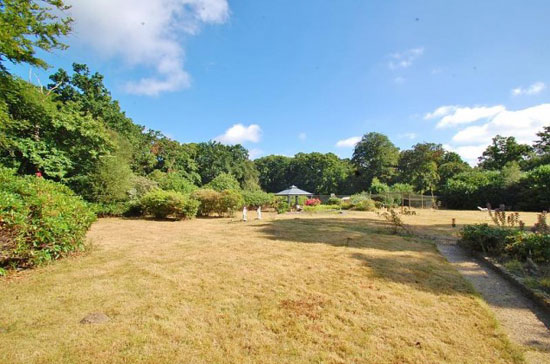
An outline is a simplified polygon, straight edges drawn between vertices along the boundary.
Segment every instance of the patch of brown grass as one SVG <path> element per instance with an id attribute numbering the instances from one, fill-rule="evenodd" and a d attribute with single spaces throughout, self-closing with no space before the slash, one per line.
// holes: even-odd
<path id="1" fill-rule="evenodd" d="M 244 223 L 229 219 L 200 219 L 181 222 L 103 219 L 94 224 L 88 236 L 95 246 L 87 255 L 67 259 L 22 274 L 17 280 L 0 280 L 0 363 L 386 363 L 520 363 L 522 355 L 510 345 L 485 305 L 459 275 L 437 252 L 432 244 L 385 233 L 384 226 L 369 214 L 323 215 L 288 215 L 283 216 L 266 215 L 267 220 Z M 112 319 L 99 325 L 83 325 L 78 322 L 90 312 L 103 312 Z"/>

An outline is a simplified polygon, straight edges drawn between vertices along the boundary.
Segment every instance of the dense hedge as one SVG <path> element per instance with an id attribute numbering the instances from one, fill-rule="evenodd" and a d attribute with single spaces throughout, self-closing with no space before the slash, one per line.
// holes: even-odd
<path id="1" fill-rule="evenodd" d="M 12 171 L 0 168 L 0 267 L 7 268 L 29 267 L 62 257 L 70 252 L 84 249 L 84 236 L 91 224 L 95 219 L 95 215 L 88 205 L 68 188 L 58 183 L 33 176 L 18 177 L 13 175 Z"/>
<path id="2" fill-rule="evenodd" d="M 140 200 L 141 211 L 146 215 L 151 215 L 156 218 L 166 218 L 170 217 L 179 220 L 185 218 L 189 219 L 195 217 L 197 214 L 200 202 L 195 199 L 181 193 L 173 191 L 166 191 L 158 189 L 149 192 L 143 196 Z"/>
<path id="3" fill-rule="evenodd" d="M 506 256 L 523 261 L 529 258 L 538 263 L 550 263 L 550 234 L 547 232 L 530 232 L 508 227 L 490 226 L 486 224 L 478 224 L 476 225 L 466 225 L 461 231 L 461 245 L 473 250 L 496 256 Z"/>
<path id="4" fill-rule="evenodd" d="M 198 214 L 201 216 L 209 216 L 213 214 L 220 216 L 228 215 L 231 216 L 235 213 L 235 211 L 243 207 L 245 202 L 240 191 L 230 190 L 226 190 L 219 192 L 212 189 L 198 189 L 192 193 L 192 197 L 200 202 L 198 210 Z"/>

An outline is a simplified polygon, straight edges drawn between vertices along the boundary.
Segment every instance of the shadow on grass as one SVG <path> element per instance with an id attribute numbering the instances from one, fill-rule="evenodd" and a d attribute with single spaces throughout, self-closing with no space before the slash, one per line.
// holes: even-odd
<path id="1" fill-rule="evenodd" d="M 471 286 L 453 269 L 446 262 L 437 251 L 434 245 L 411 236 L 395 235 L 391 233 L 392 227 L 386 222 L 372 219 L 350 218 L 313 218 L 309 217 L 273 221 L 256 225 L 269 239 L 310 244 L 326 244 L 343 249 L 348 249 L 350 257 L 359 261 L 370 270 L 370 274 L 383 281 L 405 285 L 415 290 L 421 290 L 444 295 L 471 295 L 475 294 Z"/>

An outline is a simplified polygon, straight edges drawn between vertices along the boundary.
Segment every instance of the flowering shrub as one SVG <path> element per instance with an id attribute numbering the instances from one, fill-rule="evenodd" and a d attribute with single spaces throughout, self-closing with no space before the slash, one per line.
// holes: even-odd
<path id="1" fill-rule="evenodd" d="M 321 203 L 320 199 L 316 198 L 311 198 L 313 199 L 308 199 L 305 201 L 305 205 L 308 206 L 316 206 L 321 204 Z"/>

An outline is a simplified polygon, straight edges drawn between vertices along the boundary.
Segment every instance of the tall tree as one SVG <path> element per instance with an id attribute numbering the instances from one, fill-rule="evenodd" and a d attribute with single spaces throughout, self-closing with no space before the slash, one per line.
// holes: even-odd
<path id="1" fill-rule="evenodd" d="M 520 165 L 528 159 L 532 151 L 532 147 L 525 144 L 518 144 L 514 136 L 506 137 L 498 135 L 492 139 L 492 144 L 488 146 L 479 159 L 479 166 L 484 169 L 489 170 L 501 170 L 508 162 L 518 162 Z"/>
<path id="2" fill-rule="evenodd" d="M 278 192 L 287 188 L 293 183 L 289 178 L 289 168 L 292 158 L 284 156 L 270 155 L 255 160 L 254 163 L 259 173 L 259 181 L 261 188 L 268 192 Z"/>
<path id="3" fill-rule="evenodd" d="M 348 178 L 352 173 L 352 165 L 345 160 L 340 159 L 334 153 L 322 153 L 314 152 L 312 153 L 299 153 L 290 161 L 288 179 L 292 183 L 307 191 L 318 194 L 325 194 L 338 193 L 344 189 Z"/>
<path id="4" fill-rule="evenodd" d="M 534 148 L 537 154 L 540 155 L 550 155 L 550 124 L 549 126 L 545 126 L 542 131 L 538 132 L 537 135 L 539 139 L 534 143 Z"/>
<path id="5" fill-rule="evenodd" d="M 365 134 L 355 147 L 353 154 L 352 161 L 356 168 L 358 175 L 359 183 L 363 185 L 363 190 L 367 190 L 375 177 L 381 181 L 387 183 L 394 177 L 399 156 L 399 149 L 391 142 L 387 136 L 372 131 L 371 133 Z"/>
<path id="6" fill-rule="evenodd" d="M 57 15 L 70 8 L 61 0 L 43 0 L 39 1 L 29 0 L 1 0 L 0 5 L 0 70 L 5 70 L 4 59 L 14 63 L 25 63 L 44 68 L 48 67 L 47 63 L 36 56 L 36 48 L 48 51 L 55 49 L 65 49 L 68 47 L 60 41 L 60 37 L 65 36 L 70 33 L 72 19 L 68 17 L 61 18 Z"/>
<path id="7" fill-rule="evenodd" d="M 445 161 L 449 161 L 449 163 L 457 163 L 452 161 L 457 159 L 458 155 L 454 154 L 447 154 L 441 144 L 429 143 L 417 143 L 412 149 L 401 152 L 398 165 L 399 176 L 400 182 L 411 184 L 419 191 L 425 191 L 433 189 L 432 182 L 436 180 L 440 180 L 438 169 L 441 164 Z"/>

